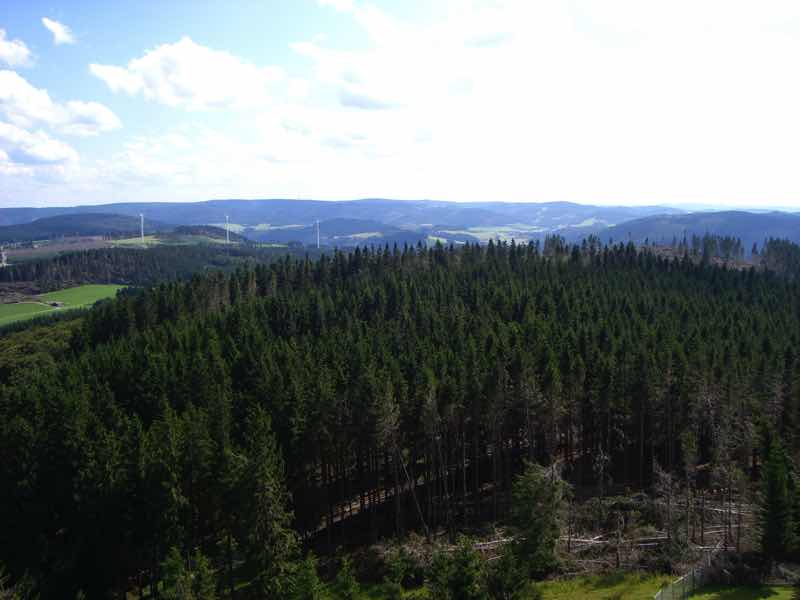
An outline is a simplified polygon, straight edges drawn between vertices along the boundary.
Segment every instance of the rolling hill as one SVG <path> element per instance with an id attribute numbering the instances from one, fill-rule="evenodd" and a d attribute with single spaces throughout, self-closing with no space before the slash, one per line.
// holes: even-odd
<path id="1" fill-rule="evenodd" d="M 679 215 L 657 215 L 629 221 L 606 229 L 599 234 L 602 241 L 624 241 L 631 240 L 639 244 L 646 240 L 657 243 L 669 243 L 675 238 L 680 239 L 684 236 L 711 234 L 741 238 L 745 249 L 749 250 L 754 242 L 760 244 L 767 238 L 779 238 L 800 242 L 800 214 L 783 212 L 720 211 L 722 212 L 702 212 Z"/>
<path id="2" fill-rule="evenodd" d="M 140 230 L 140 221 L 138 217 L 117 214 L 97 213 L 75 213 L 40 218 L 30 222 L 4 226 L 0 227 L 0 243 L 53 239 L 61 237 L 138 234 Z M 145 234 L 171 230 L 172 226 L 153 221 L 145 221 Z"/>
<path id="3" fill-rule="evenodd" d="M 180 231 L 210 238 L 224 239 L 224 231 L 220 226 L 228 215 L 231 225 L 232 241 L 250 240 L 263 243 L 314 245 L 316 241 L 315 221 L 320 220 L 320 240 L 323 245 L 345 247 L 366 244 L 413 244 L 438 240 L 447 243 L 480 242 L 496 239 L 524 241 L 543 238 L 549 234 L 559 234 L 571 242 L 595 233 L 604 241 L 669 242 L 684 235 L 712 233 L 740 237 L 747 248 L 770 237 L 800 241 L 800 214 L 784 212 L 731 211 L 686 213 L 659 206 L 633 207 L 594 206 L 565 202 L 536 203 L 411 201 L 376 199 L 344 201 L 274 200 L 220 200 L 190 203 L 134 203 L 58 208 L 0 208 L 0 223 L 15 223 L 0 228 L 0 242 L 45 239 L 64 236 L 139 234 L 139 212 L 145 215 L 146 233 Z"/>
<path id="4" fill-rule="evenodd" d="M 222 241 L 226 240 L 226 232 L 224 228 L 210 225 L 183 225 L 175 227 L 172 231 L 158 234 L 160 238 L 165 240 L 187 238 L 207 238 L 211 240 L 215 240 Z M 240 243 L 244 243 L 249 240 L 241 235 L 233 231 L 228 231 L 228 238 L 231 242 Z"/>
<path id="5" fill-rule="evenodd" d="M 371 220 L 401 228 L 443 225 L 454 227 L 483 227 L 521 223 L 546 229 L 564 228 L 569 226 L 602 227 L 628 220 L 656 214 L 676 213 L 681 211 L 661 206 L 639 207 L 612 207 L 585 205 L 565 202 L 529 203 L 486 202 L 460 203 L 456 202 L 373 199 L 330 201 L 275 199 L 258 200 L 219 200 L 185 203 L 122 203 L 93 206 L 0 209 L 0 225 L 25 223 L 40 218 L 63 214 L 110 213 L 133 216 L 143 213 L 146 219 L 179 225 L 191 225 L 223 223 L 227 214 L 231 222 L 246 225 L 270 224 L 274 226 L 297 225 L 310 225 L 317 220 L 323 221 L 342 218 L 348 219 Z"/>
<path id="6" fill-rule="evenodd" d="M 357 219 L 337 218 L 320 222 L 320 241 L 322 245 L 343 247 L 370 244 L 414 244 L 427 239 L 427 234 L 419 231 L 404 229 L 369 219 Z M 294 242 L 309 245 L 316 244 L 316 225 L 291 226 L 245 228 L 243 232 L 246 237 L 259 242 L 284 244 Z"/>

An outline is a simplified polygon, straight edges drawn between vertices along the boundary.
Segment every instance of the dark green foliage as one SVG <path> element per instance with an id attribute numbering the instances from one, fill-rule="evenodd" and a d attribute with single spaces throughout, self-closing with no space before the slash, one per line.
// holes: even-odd
<path id="1" fill-rule="evenodd" d="M 43 600 L 84 592 L 91 598 L 123 594 L 137 577 L 145 587 L 160 578 L 169 547 L 207 555 L 225 595 L 280 595 L 299 555 L 299 538 L 321 549 L 365 542 L 396 532 L 442 528 L 450 532 L 489 519 L 513 516 L 520 527 L 541 533 L 520 562 L 533 575 L 554 568 L 555 497 L 542 473 L 526 472 L 511 503 L 511 487 L 525 460 L 547 465 L 558 462 L 586 486 L 605 494 L 610 482 L 652 487 L 654 463 L 683 480 L 681 469 L 692 462 L 683 433 L 691 430 L 698 462 L 756 472 L 750 459 L 763 443 L 748 432 L 761 420 L 781 432 L 790 456 L 800 451 L 797 432 L 800 330 L 800 283 L 765 272 L 741 272 L 664 259 L 629 245 L 604 248 L 588 243 L 577 252 L 553 239 L 544 258 L 535 245 L 493 244 L 485 247 L 363 250 L 311 260 L 285 259 L 227 273 L 216 272 L 164 284 L 99 305 L 78 322 L 11 334 L 0 355 L 13 358 L 0 366 L 0 515 L 15 515 L 3 525 L 0 557 L 15 579 L 28 571 L 39 581 Z M 525 512 L 530 498 L 548 508 L 545 519 Z"/>
<path id="2" fill-rule="evenodd" d="M 412 568 L 412 564 L 410 558 L 404 548 L 400 547 L 387 553 L 385 557 L 384 592 L 390 600 L 398 600 L 402 598 L 404 585 L 408 581 Z"/>
<path id="3" fill-rule="evenodd" d="M 35 593 L 33 583 L 28 578 L 24 577 L 19 581 L 12 585 L 10 577 L 6 572 L 2 564 L 0 564 L 0 600 L 35 600 L 39 596 Z"/>
<path id="4" fill-rule="evenodd" d="M 313 554 L 309 552 L 309 555 L 297 565 L 295 572 L 291 575 L 288 592 L 289 593 L 284 596 L 290 600 L 321 600 L 325 597 L 324 590 L 324 586 L 318 575 L 316 565 L 316 560 Z"/>
<path id="5" fill-rule="evenodd" d="M 512 548 L 515 558 L 531 578 L 540 578 L 552 572 L 558 564 L 555 549 L 560 533 L 559 512 L 563 499 L 564 485 L 561 480 L 538 465 L 529 463 L 522 474 L 515 480 L 512 492 L 512 522 L 515 532 L 515 538 Z"/>
<path id="6" fill-rule="evenodd" d="M 516 557 L 515 552 L 507 551 L 497 560 L 490 563 L 487 579 L 487 584 L 489 595 L 493 600 L 537 600 L 542 594 L 531 585 L 526 568 Z"/>
<path id="7" fill-rule="evenodd" d="M 106 248 L 64 253 L 56 257 L 23 262 L 0 269 L 0 283 L 33 281 L 43 292 L 86 283 L 112 283 L 145 286 L 157 285 L 171 280 L 184 279 L 211 269 L 233 270 L 239 267 L 259 263 L 268 263 L 285 257 L 288 251 L 284 248 L 262 248 L 238 245 L 210 244 L 212 245 L 154 246 L 146 249 L 138 248 Z"/>
<path id="8" fill-rule="evenodd" d="M 285 489 L 283 462 L 271 429 L 269 417 L 261 407 L 255 406 L 248 417 L 245 445 L 246 460 L 237 483 L 237 492 L 244 500 L 238 527 L 246 533 L 245 548 L 250 574 L 259 581 L 261 589 L 267 596 L 280 593 L 284 582 L 291 569 L 297 550 L 296 536 L 291 527 L 292 516 L 288 506 L 290 499 Z M 304 562 L 306 571 L 315 564 L 312 555 Z"/>
<path id="9" fill-rule="evenodd" d="M 341 565 L 332 586 L 336 600 L 358 600 L 361 595 L 361 591 L 360 586 L 354 574 L 351 560 L 346 556 L 341 559 Z"/>
<path id="10" fill-rule="evenodd" d="M 489 600 L 486 582 L 486 566 L 484 561 L 477 551 L 473 549 L 472 542 L 467 538 L 462 538 L 453 552 L 441 551 L 435 555 L 431 566 L 428 584 L 432 600 Z"/>
<path id="11" fill-rule="evenodd" d="M 782 444 L 776 436 L 771 436 L 768 446 L 764 468 L 761 513 L 762 550 L 766 556 L 773 560 L 786 558 L 790 551 L 794 549 L 794 529 L 792 517 L 793 503 L 793 489 L 787 456 Z"/>
<path id="12" fill-rule="evenodd" d="M 4 226 L 0 226 L 0 242 L 14 242 L 36 240 L 42 240 L 68 236 L 134 235 L 138 235 L 140 231 L 140 220 L 136 217 L 117 214 L 97 213 L 85 213 L 80 215 L 71 215 L 67 214 L 41 218 L 29 223 Z M 146 223 L 145 231 L 148 235 L 154 231 L 171 229 L 171 227 L 163 224 L 150 222 Z"/>
<path id="13" fill-rule="evenodd" d="M 162 565 L 163 579 L 163 588 L 161 592 L 165 600 L 217 600 L 216 584 L 212 570 L 208 560 L 201 552 L 196 552 L 188 562 L 176 547 L 171 547 L 166 559 Z"/>
<path id="14" fill-rule="evenodd" d="M 787 240 L 774 239 L 770 239 L 765 242 L 760 254 L 761 263 L 768 269 L 769 269 L 793 279 L 800 277 L 800 246 Z"/>

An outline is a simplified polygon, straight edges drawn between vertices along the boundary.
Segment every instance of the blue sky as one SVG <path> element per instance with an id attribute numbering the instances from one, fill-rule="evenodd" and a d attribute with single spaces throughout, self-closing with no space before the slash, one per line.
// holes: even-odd
<path id="1" fill-rule="evenodd" d="M 561 200 L 607 204 L 701 203 L 735 206 L 800 206 L 800 178 L 795 176 L 800 152 L 800 82 L 795 75 L 800 54 L 800 5 L 791 1 L 677 0 L 668 3 L 645 0 L 422 0 L 383 1 L 337 0 L 132 2 L 4 0 L 0 12 L 0 206 L 281 197 L 333 199 L 371 197 L 538 201 Z"/>

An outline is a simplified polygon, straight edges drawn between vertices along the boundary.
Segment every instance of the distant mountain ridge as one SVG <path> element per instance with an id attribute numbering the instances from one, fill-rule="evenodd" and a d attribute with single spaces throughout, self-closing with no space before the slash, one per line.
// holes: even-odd
<path id="1" fill-rule="evenodd" d="M 223 240 L 228 239 L 232 242 L 244 242 L 249 241 L 244 237 L 233 231 L 226 232 L 225 228 L 209 225 L 182 225 L 176 227 L 168 232 L 172 236 L 194 236 L 205 237 L 213 239 Z"/>
<path id="2" fill-rule="evenodd" d="M 593 234 L 604 240 L 671 243 L 674 238 L 709 233 L 740 238 L 747 248 L 770 237 L 800 241 L 800 213 L 732 210 L 712 212 L 686 212 L 662 206 L 627 207 L 586 205 L 568 202 L 524 203 L 496 202 L 458 202 L 374 199 L 331 201 L 268 199 L 264 200 L 217 200 L 187 203 L 122 203 L 94 206 L 35 208 L 8 208 L 0 210 L 0 240 L 40 239 L 65 235 L 97 235 L 139 231 L 139 213 L 144 214 L 146 232 L 170 231 L 176 228 L 207 228 L 212 237 L 221 237 L 226 217 L 231 224 L 231 233 L 256 242 L 283 244 L 294 242 L 306 245 L 316 244 L 316 223 L 320 222 L 320 241 L 322 245 L 343 247 L 376 244 L 393 244 L 486 242 L 490 239 L 526 241 L 556 234 L 573 243 Z"/>
<path id="3" fill-rule="evenodd" d="M 601 227 L 631 219 L 657 214 L 679 213 L 677 209 L 660 206 L 638 207 L 613 207 L 586 205 L 566 202 L 526 203 L 491 202 L 474 202 L 464 203 L 443 201 L 370 199 L 335 201 L 266 199 L 262 200 L 215 200 L 186 203 L 120 203 L 92 206 L 0 209 L 0 226 L 29 222 L 37 218 L 66 214 L 80 214 L 100 212 L 136 216 L 143 212 L 145 218 L 177 225 L 198 225 L 224 222 L 226 214 L 232 223 L 254 225 L 267 223 L 273 225 L 309 225 L 318 220 L 329 220 L 338 218 L 372 220 L 403 228 L 443 225 L 454 227 L 494 226 L 521 223 L 549 228 L 564 227 L 595 219 Z"/>
<path id="4" fill-rule="evenodd" d="M 140 232 L 140 218 L 126 215 L 88 212 L 77 214 L 64 214 L 40 218 L 28 223 L 0 226 L 0 242 L 13 242 L 42 240 L 60 237 L 135 234 Z M 145 234 L 171 230 L 172 226 L 153 221 L 145 221 Z"/>
<path id="5" fill-rule="evenodd" d="M 720 211 L 718 212 L 702 212 L 677 215 L 656 215 L 628 221 L 602 231 L 599 236 L 602 241 L 632 241 L 639 244 L 648 241 L 656 243 L 670 243 L 674 238 L 681 240 L 685 235 L 688 239 L 693 235 L 701 236 L 707 233 L 723 236 L 730 236 L 740 238 L 745 248 L 748 252 L 754 242 L 760 245 L 768 238 L 786 239 L 800 243 L 800 213 L 777 212 Z"/>

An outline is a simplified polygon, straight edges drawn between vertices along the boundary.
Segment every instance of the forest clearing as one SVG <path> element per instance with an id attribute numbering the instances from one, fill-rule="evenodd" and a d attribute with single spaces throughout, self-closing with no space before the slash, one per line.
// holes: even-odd
<path id="1" fill-rule="evenodd" d="M 32 296 L 22 296 L 14 301 L 0 304 L 0 327 L 19 321 L 43 316 L 58 311 L 87 307 L 100 300 L 114 297 L 118 291 L 126 286 L 114 285 L 92 284 L 79 286 Z"/>

